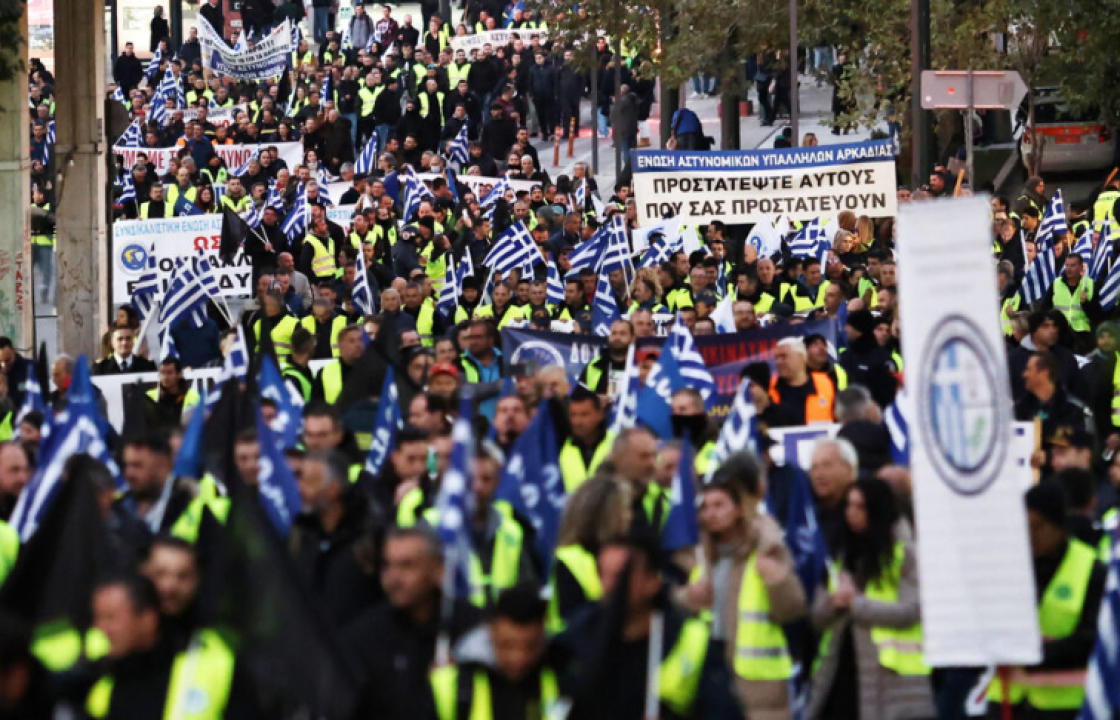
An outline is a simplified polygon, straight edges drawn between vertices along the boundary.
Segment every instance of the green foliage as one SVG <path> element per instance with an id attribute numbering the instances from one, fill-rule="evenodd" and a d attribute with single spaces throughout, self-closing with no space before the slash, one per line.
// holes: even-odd
<path id="1" fill-rule="evenodd" d="M 21 45 L 26 42 L 20 31 L 20 21 L 26 9 L 26 0 L 0 0 L 0 82 L 6 82 L 15 78 L 17 73 L 23 72 L 25 68 L 21 58 Z"/>

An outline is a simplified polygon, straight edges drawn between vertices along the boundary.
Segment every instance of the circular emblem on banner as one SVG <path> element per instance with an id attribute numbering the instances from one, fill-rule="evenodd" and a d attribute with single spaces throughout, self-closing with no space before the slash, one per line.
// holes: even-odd
<path id="1" fill-rule="evenodd" d="M 532 340 L 523 343 L 514 350 L 511 362 L 515 363 L 527 360 L 533 360 L 540 368 L 556 365 L 566 368 L 566 363 L 562 354 L 550 344 L 543 341 Z"/>
<path id="2" fill-rule="evenodd" d="M 148 250 L 139 244 L 131 243 L 123 248 L 121 252 L 121 263 L 127 270 L 134 271 L 139 271 L 144 268 L 148 258 Z"/>
<path id="3" fill-rule="evenodd" d="M 973 322 L 963 317 L 951 315 L 934 331 L 927 348 L 918 380 L 917 415 L 927 454 L 941 479 L 956 492 L 969 495 L 983 492 L 995 478 L 1006 456 L 1009 439 L 1009 418 L 1000 389 L 1004 384 L 997 369 L 1002 361 Z"/>

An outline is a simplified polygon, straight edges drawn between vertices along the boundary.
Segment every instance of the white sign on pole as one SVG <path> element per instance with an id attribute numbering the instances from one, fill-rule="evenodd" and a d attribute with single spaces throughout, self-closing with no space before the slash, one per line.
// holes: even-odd
<path id="1" fill-rule="evenodd" d="M 259 145 L 235 144 L 214 146 L 215 153 L 220 156 L 231 173 L 238 169 L 262 148 L 275 147 L 279 158 L 285 162 L 288 168 L 293 168 L 301 163 L 303 158 L 303 145 L 298 142 L 288 142 L 286 143 L 263 143 Z M 124 168 L 134 167 L 138 154 L 145 154 L 149 162 L 154 165 L 158 174 L 162 175 L 169 171 L 170 158 L 177 157 L 181 148 L 177 147 L 157 148 L 113 146 L 112 153 L 123 157 Z"/>
<path id="2" fill-rule="evenodd" d="M 1015 443 L 1004 345 L 998 321 L 998 297 L 987 241 L 990 232 L 989 199 L 976 197 L 902 205 L 898 215 L 900 311 L 906 338 L 904 356 L 913 405 L 909 423 L 912 480 L 916 505 L 924 654 L 930 666 L 1031 665 L 1041 658 L 1033 575 L 1022 490 L 1029 465 L 1014 462 Z"/>
<path id="3" fill-rule="evenodd" d="M 524 41 L 527 47 L 532 37 L 539 37 L 542 43 L 548 39 L 548 31 L 543 29 L 532 29 L 512 28 L 486 31 L 471 35 L 457 36 L 450 38 L 450 46 L 453 53 L 463 49 L 469 55 L 472 51 L 481 49 L 488 44 L 495 49 L 506 46 L 518 38 Z"/>

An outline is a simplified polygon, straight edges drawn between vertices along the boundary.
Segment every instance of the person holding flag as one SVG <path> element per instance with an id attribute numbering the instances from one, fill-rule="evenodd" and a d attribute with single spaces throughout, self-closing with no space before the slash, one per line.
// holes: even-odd
<path id="1" fill-rule="evenodd" d="M 169 430 L 180 426 L 183 415 L 199 404 L 200 398 L 192 383 L 183 377 L 183 365 L 177 354 L 166 355 L 159 363 L 159 380 L 157 386 L 146 392 L 145 414 L 153 427 L 163 428 Z"/>
<path id="2" fill-rule="evenodd" d="M 724 640 L 728 664 L 733 668 L 736 695 L 749 718 L 792 718 L 788 682 L 794 670 L 783 626 L 806 615 L 806 599 L 791 553 L 784 543 L 782 529 L 771 515 L 761 511 L 766 489 L 758 460 L 748 453 L 738 452 L 730 455 L 702 488 L 699 513 L 702 554 L 706 561 L 694 567 L 689 583 L 675 591 L 675 598 L 682 606 L 707 616 L 713 639 Z"/>

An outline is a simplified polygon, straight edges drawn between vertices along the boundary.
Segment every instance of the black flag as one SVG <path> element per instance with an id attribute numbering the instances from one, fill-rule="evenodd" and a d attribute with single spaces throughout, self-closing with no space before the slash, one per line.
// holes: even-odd
<path id="1" fill-rule="evenodd" d="M 228 207 L 223 207 L 219 255 L 224 262 L 230 262 L 250 231 L 250 229 L 246 222 L 236 213 Z"/>

